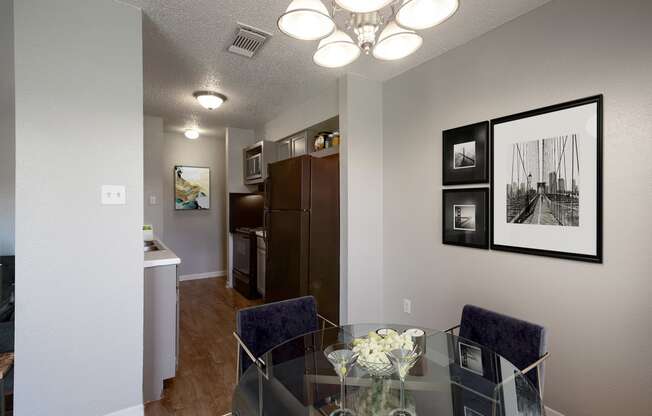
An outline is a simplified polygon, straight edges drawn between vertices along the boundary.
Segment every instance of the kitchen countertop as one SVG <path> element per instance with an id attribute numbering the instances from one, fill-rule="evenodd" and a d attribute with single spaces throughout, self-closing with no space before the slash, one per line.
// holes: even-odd
<path id="1" fill-rule="evenodd" d="M 181 259 L 172 251 L 159 240 L 155 239 L 154 241 L 159 248 L 160 249 L 156 251 L 144 252 L 144 268 L 149 268 L 163 266 L 173 265 L 177 265 L 181 263 Z"/>

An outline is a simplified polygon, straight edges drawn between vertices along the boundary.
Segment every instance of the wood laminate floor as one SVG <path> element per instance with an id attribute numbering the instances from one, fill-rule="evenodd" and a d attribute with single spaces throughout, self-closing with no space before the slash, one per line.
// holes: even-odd
<path id="1" fill-rule="evenodd" d="M 176 378 L 166 383 L 163 400 L 146 404 L 145 409 L 145 416 L 191 415 L 196 416 L 221 416 L 231 411 L 231 397 L 235 384 L 236 364 L 236 345 L 232 333 L 235 328 L 235 314 L 236 310 L 262 302 L 248 300 L 232 289 L 226 288 L 226 278 L 214 278 L 180 282 L 180 350 L 179 365 Z"/>

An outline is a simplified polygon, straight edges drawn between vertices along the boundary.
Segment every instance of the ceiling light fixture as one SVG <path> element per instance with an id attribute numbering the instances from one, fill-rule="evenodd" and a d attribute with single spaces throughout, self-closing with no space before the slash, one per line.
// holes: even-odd
<path id="1" fill-rule="evenodd" d="M 200 134 L 198 130 L 193 128 L 191 129 L 186 129 L 184 132 L 184 136 L 188 139 L 193 140 L 198 139 Z"/>
<path id="2" fill-rule="evenodd" d="M 193 95 L 201 105 L 205 108 L 209 110 L 213 110 L 219 108 L 228 98 L 224 95 L 216 92 L 210 91 L 196 91 Z"/>
<path id="3" fill-rule="evenodd" d="M 338 68 L 349 64 L 356 60 L 361 53 L 370 54 L 381 60 L 395 60 L 404 58 L 419 49 L 423 43 L 423 38 L 415 31 L 435 26 L 452 16 L 459 7 L 459 0 L 331 0 L 331 13 L 320 0 L 293 0 L 285 12 L 278 20 L 278 26 L 281 31 L 294 38 L 305 40 L 321 40 L 312 60 L 318 65 L 329 68 Z M 347 12 L 346 31 L 339 29 L 334 20 L 335 12 Z M 354 35 L 356 41 L 349 35 Z"/>
<path id="4" fill-rule="evenodd" d="M 456 12 L 459 6 L 458 0 L 403 0 L 402 4 L 396 15 L 397 22 L 402 26 L 415 30 L 423 30 L 434 26 L 446 20 Z"/>
<path id="5" fill-rule="evenodd" d="M 314 62 L 318 65 L 330 68 L 335 68 L 345 66 L 354 61 L 360 56 L 360 49 L 350 36 L 341 30 L 338 30 L 330 36 L 320 41 L 318 48 L 313 57 Z"/>
<path id="6" fill-rule="evenodd" d="M 422 46 L 423 40 L 421 36 L 414 31 L 400 27 L 395 21 L 391 21 L 383 30 L 379 36 L 376 44 L 373 50 L 373 56 L 382 60 L 396 60 L 401 59 L 411 54 Z"/>
<path id="7" fill-rule="evenodd" d="M 283 15 L 278 19 L 277 24 L 280 30 L 287 35 L 300 40 L 317 40 L 328 36 L 335 31 L 336 25 L 328 11 L 321 0 L 293 0 L 288 7 Z"/>
<path id="8" fill-rule="evenodd" d="M 335 0 L 336 3 L 342 8 L 350 11 L 356 13 L 365 13 L 377 11 L 385 7 L 395 0 Z"/>

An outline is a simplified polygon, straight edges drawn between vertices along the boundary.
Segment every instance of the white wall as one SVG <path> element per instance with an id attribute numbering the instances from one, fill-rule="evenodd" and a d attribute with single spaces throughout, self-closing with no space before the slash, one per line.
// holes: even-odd
<path id="1" fill-rule="evenodd" d="M 272 141 L 277 141 L 300 131 L 304 130 L 309 127 L 338 115 L 339 111 L 339 92 L 337 83 L 333 83 L 333 85 L 325 89 L 319 94 L 305 101 L 285 109 L 275 118 L 264 125 L 261 133 L 265 140 Z"/>
<path id="2" fill-rule="evenodd" d="M 340 149 L 340 220 L 341 226 L 340 275 L 342 291 L 341 302 L 341 314 L 343 322 L 381 322 L 382 316 L 383 245 L 383 125 L 382 121 L 383 113 L 382 84 L 355 75 L 346 75 L 340 79 L 339 92 L 340 127 L 342 138 Z"/>
<path id="3" fill-rule="evenodd" d="M 0 255 L 14 254 L 15 240 L 15 149 L 14 62 L 13 8 L 13 0 L 2 0 L 0 4 Z"/>
<path id="4" fill-rule="evenodd" d="M 100 415 L 135 406 L 136 414 L 142 402 L 143 340 L 143 254 L 142 250 L 143 106 L 141 15 L 139 10 L 114 1 L 94 0 L 22 0 L 15 3 L 16 126 L 16 322 L 15 415 L 46 415 L 87 416 Z M 100 204 L 101 184 L 126 185 L 126 205 L 104 206 Z"/>
<path id="5" fill-rule="evenodd" d="M 170 202 L 164 200 L 164 188 L 165 176 L 170 172 L 165 172 L 163 164 L 165 147 L 163 119 L 159 117 L 145 116 L 144 123 L 144 223 L 152 225 L 156 236 L 165 242 L 165 232 L 164 225 L 163 208 L 165 204 Z"/>
<path id="6" fill-rule="evenodd" d="M 634 1 L 581 0 L 552 2 L 473 41 L 385 83 L 384 88 L 384 304 L 386 321 L 408 322 L 442 329 L 459 322 L 462 305 L 472 303 L 537 322 L 549 327 L 551 358 L 547 366 L 545 397 L 548 405 L 569 416 L 600 416 L 649 414 L 652 403 L 652 360 L 649 353 L 652 346 L 650 256 L 652 220 L 648 212 L 652 201 L 652 139 L 652 24 L 652 2 Z M 441 130 L 599 93 L 605 96 L 604 235 L 604 265 L 441 245 Z M 413 299 L 413 315 L 402 314 L 402 298 Z"/>

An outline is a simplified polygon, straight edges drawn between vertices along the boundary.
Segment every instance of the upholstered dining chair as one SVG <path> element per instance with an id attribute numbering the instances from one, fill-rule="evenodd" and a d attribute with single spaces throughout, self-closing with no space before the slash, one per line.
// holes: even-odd
<path id="1" fill-rule="evenodd" d="M 447 332 L 453 333 L 455 329 L 459 329 L 459 336 L 479 344 L 484 345 L 508 360 L 521 370 L 543 397 L 544 380 L 545 372 L 544 362 L 549 356 L 547 349 L 547 331 L 545 327 L 475 306 L 466 304 L 463 309 L 460 325 L 449 328 Z"/>
<path id="2" fill-rule="evenodd" d="M 327 319 L 318 314 L 315 298 L 311 296 L 306 296 L 242 309 L 236 312 L 236 330 L 233 334 L 238 343 L 237 358 L 237 380 L 250 365 L 254 363 L 264 369 L 265 363 L 261 356 L 276 346 L 295 337 L 319 330 L 320 318 L 324 325 L 338 326 Z"/>

